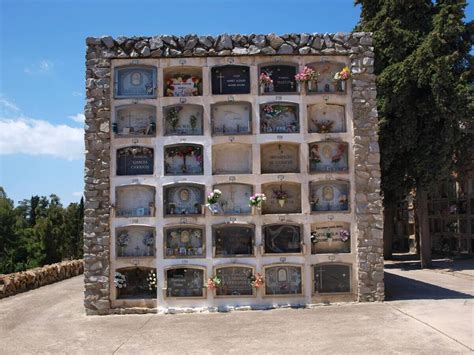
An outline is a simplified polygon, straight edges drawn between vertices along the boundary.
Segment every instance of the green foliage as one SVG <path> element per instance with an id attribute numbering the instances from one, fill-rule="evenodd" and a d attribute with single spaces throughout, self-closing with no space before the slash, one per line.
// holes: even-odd
<path id="1" fill-rule="evenodd" d="M 12 200 L 8 199 L 4 190 L 0 186 L 0 274 L 19 271 L 68 259 L 75 259 L 82 258 L 82 252 L 84 204 L 82 198 L 80 203 L 72 203 L 64 209 L 58 197 L 54 195 L 47 197 L 32 196 L 30 200 L 23 200 L 15 208 Z"/>
<path id="2" fill-rule="evenodd" d="M 356 4 L 362 5 L 362 15 L 357 30 L 374 32 L 375 71 L 377 75 L 378 101 L 378 108 L 380 119 L 380 136 L 382 179 L 382 186 L 385 199 L 403 195 L 412 188 L 429 189 L 431 185 L 448 174 L 453 168 L 453 158 L 463 141 L 460 127 L 464 121 L 473 119 L 472 82 L 469 51 L 470 47 L 468 25 L 464 23 L 464 13 L 466 5 L 465 0 L 440 0 L 435 3 L 425 0 L 357 0 Z"/>

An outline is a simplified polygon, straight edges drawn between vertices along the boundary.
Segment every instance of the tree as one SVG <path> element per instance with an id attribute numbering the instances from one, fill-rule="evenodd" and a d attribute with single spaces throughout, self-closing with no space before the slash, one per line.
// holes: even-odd
<path id="1" fill-rule="evenodd" d="M 433 4 L 429 1 L 413 0 L 407 1 L 385 0 L 373 2 L 368 0 L 357 2 L 362 5 L 362 18 L 358 28 L 365 30 L 376 30 L 374 37 L 375 52 L 380 54 L 380 62 L 377 66 L 379 99 L 381 160 L 382 166 L 382 184 L 385 206 L 404 195 L 409 189 L 416 189 L 416 199 L 415 210 L 421 244 L 421 267 L 429 267 L 431 263 L 431 245 L 426 212 L 427 192 L 438 180 L 446 176 L 452 171 L 455 152 L 461 137 L 460 123 L 473 117 L 469 111 L 468 78 L 470 70 L 469 57 L 470 42 L 468 28 L 464 22 L 465 0 L 440 0 Z M 394 54 L 401 33 L 405 33 L 407 39 L 401 42 L 403 56 Z M 402 29 L 387 24 L 401 25 Z M 388 15 L 391 20 L 382 20 Z"/>

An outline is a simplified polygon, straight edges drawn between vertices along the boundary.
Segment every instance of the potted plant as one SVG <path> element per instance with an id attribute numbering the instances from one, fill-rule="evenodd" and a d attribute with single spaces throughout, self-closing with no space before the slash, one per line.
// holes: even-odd
<path id="1" fill-rule="evenodd" d="M 348 66 L 346 66 L 340 71 L 335 73 L 334 78 L 335 83 L 337 92 L 338 91 L 343 92 L 345 91 L 346 81 L 350 79 L 352 75 Z"/>
<path id="2" fill-rule="evenodd" d="M 272 91 L 270 89 L 270 88 L 273 83 L 273 81 L 271 78 L 271 73 L 269 73 L 262 71 L 259 77 L 260 92 L 263 93 Z"/>
<path id="3" fill-rule="evenodd" d="M 206 207 L 213 213 L 223 213 L 222 206 L 218 203 L 221 196 L 222 196 L 222 192 L 218 189 L 214 189 L 207 197 L 207 202 Z"/>
<path id="4" fill-rule="evenodd" d="M 262 207 L 263 202 L 267 199 L 266 198 L 265 194 L 261 193 L 256 193 L 249 198 L 249 206 L 252 207 L 253 210 L 260 210 Z"/>
<path id="5" fill-rule="evenodd" d="M 312 68 L 307 66 L 305 66 L 300 72 L 295 75 L 295 79 L 298 84 L 301 85 L 306 84 L 307 86 L 308 91 L 312 92 L 313 91 L 317 91 L 317 80 L 320 74 Z"/>
<path id="6" fill-rule="evenodd" d="M 277 200 L 281 208 L 282 207 L 285 205 L 288 195 L 285 191 L 284 192 L 280 186 L 280 188 L 279 190 L 275 190 L 273 191 L 273 195 Z"/>

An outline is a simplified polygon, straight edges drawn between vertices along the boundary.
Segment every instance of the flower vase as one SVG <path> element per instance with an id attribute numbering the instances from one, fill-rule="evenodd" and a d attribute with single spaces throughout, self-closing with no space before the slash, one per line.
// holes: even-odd
<path id="1" fill-rule="evenodd" d="M 317 81 L 311 80 L 307 82 L 307 84 L 308 92 L 312 92 L 317 91 Z"/>
<path id="2" fill-rule="evenodd" d="M 256 215 L 260 214 L 261 208 L 261 206 L 252 206 L 252 215 Z"/>
<path id="3" fill-rule="evenodd" d="M 262 83 L 260 85 L 260 91 L 261 93 L 265 93 L 266 91 L 265 92 L 266 86 L 266 84 Z"/>
<path id="4" fill-rule="evenodd" d="M 125 253 L 124 250 L 125 246 L 120 246 L 119 249 L 119 256 L 123 257 Z"/>
<path id="5" fill-rule="evenodd" d="M 344 79 L 342 82 L 341 80 L 340 87 L 341 92 L 345 92 L 346 88 L 346 82 Z"/>
<path id="6" fill-rule="evenodd" d="M 280 207 L 284 207 L 286 200 L 284 199 L 278 199 L 278 204 L 279 202 Z"/>
<path id="7" fill-rule="evenodd" d="M 147 246 L 147 256 L 153 256 L 152 251 L 152 246 Z"/>
<path id="8" fill-rule="evenodd" d="M 214 203 L 212 204 L 208 204 L 207 206 L 211 213 L 216 214 L 222 214 L 223 212 L 222 206 L 218 203 Z"/>

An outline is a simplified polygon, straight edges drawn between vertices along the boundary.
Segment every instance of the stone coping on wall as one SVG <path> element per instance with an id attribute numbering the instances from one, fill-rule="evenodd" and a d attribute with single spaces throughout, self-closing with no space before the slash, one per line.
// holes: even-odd
<path id="1" fill-rule="evenodd" d="M 354 203 L 357 234 L 356 269 L 357 288 L 355 292 L 359 301 L 379 301 L 384 299 L 382 240 L 383 219 L 380 192 L 380 156 L 378 144 L 378 126 L 372 33 L 361 32 L 347 33 L 319 33 L 286 34 L 282 35 L 267 34 L 200 36 L 191 34 L 184 36 L 165 35 L 146 37 L 114 37 L 108 36 L 87 38 L 86 68 L 85 145 L 85 223 L 84 227 L 85 295 L 84 302 L 87 314 L 105 314 L 116 313 L 110 304 L 110 288 L 113 284 L 110 279 L 110 246 L 111 242 L 110 219 L 110 188 L 111 104 L 113 84 L 111 80 L 112 60 L 117 59 L 173 58 L 232 57 L 313 55 L 328 56 L 345 56 L 349 58 L 352 77 L 353 140 L 355 185 L 355 199 Z"/>
<path id="2" fill-rule="evenodd" d="M 84 270 L 84 260 L 70 260 L 35 268 L 24 271 L 13 273 L 0 275 L 0 299 L 34 289 L 82 274 Z"/>

